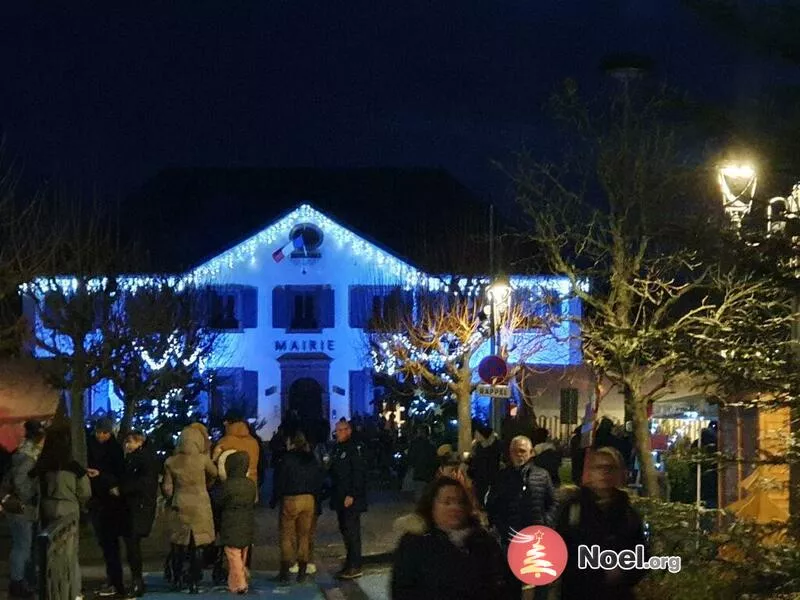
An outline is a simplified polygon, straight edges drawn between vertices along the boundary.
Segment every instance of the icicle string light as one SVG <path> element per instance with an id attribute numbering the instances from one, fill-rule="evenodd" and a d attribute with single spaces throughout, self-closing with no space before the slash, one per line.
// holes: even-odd
<path id="1" fill-rule="evenodd" d="M 117 277 L 116 284 L 121 290 L 135 294 L 139 289 L 165 285 L 179 292 L 188 287 L 212 284 L 222 279 L 226 271 L 245 265 L 254 268 L 266 261 L 259 261 L 259 253 L 273 251 L 277 245 L 283 244 L 296 226 L 309 222 L 319 228 L 338 250 L 347 249 L 367 263 L 377 266 L 381 272 L 390 275 L 405 288 L 447 292 L 472 297 L 484 294 L 491 281 L 491 277 L 459 278 L 448 275 L 435 276 L 425 273 L 359 237 L 309 205 L 305 204 L 260 232 L 183 275 L 166 277 L 142 275 L 128 275 Z M 551 290 L 561 296 L 571 293 L 569 280 L 554 276 L 515 276 L 510 279 L 511 287 L 517 290 L 529 290 L 538 294 L 545 290 Z M 42 278 L 19 286 L 22 293 L 41 297 L 50 291 L 76 292 L 81 284 L 79 279 L 68 275 L 52 278 Z M 82 283 L 90 293 L 106 289 L 109 282 L 107 277 L 97 277 Z M 583 282 L 580 287 L 588 289 Z"/>

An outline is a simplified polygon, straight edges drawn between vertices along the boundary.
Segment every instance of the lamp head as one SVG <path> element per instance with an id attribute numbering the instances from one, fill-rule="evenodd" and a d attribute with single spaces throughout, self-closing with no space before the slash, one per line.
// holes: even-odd
<path id="1" fill-rule="evenodd" d="M 740 225 L 743 217 L 750 212 L 751 205 L 757 188 L 757 172 L 753 165 L 746 163 L 739 164 L 727 164 L 718 168 L 718 180 L 723 199 L 723 206 L 727 214 L 736 225 Z"/>
<path id="2" fill-rule="evenodd" d="M 492 302 L 505 302 L 509 297 L 511 290 L 510 282 L 505 275 L 501 275 L 495 278 L 487 289 L 487 295 Z"/>

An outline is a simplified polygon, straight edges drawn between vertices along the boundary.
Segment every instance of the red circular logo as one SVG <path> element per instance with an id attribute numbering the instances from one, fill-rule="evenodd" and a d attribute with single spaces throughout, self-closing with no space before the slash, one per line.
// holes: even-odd
<path id="1" fill-rule="evenodd" d="M 542 526 L 530 526 L 515 534 L 509 546 L 507 557 L 510 568 L 516 577 L 528 585 L 539 586 L 547 585 L 555 581 L 560 577 L 567 565 L 568 553 L 566 545 L 562 537 L 555 530 Z"/>

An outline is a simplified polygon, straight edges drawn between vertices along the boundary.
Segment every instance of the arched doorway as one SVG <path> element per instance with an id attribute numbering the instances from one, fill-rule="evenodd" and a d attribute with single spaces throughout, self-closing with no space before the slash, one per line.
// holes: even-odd
<path id="1" fill-rule="evenodd" d="M 292 383 L 289 389 L 288 400 L 288 409 L 291 411 L 296 411 L 300 420 L 304 422 L 319 422 L 323 417 L 323 391 L 321 386 L 315 379 L 306 377 L 298 379 Z"/>

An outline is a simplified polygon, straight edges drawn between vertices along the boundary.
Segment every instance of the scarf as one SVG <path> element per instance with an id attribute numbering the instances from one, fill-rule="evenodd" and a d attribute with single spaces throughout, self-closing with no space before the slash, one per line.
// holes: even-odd
<path id="1" fill-rule="evenodd" d="M 38 458 L 41 452 L 41 447 L 30 440 L 24 440 L 17 450 L 20 454 L 23 454 L 29 457 L 35 462 Z"/>
<path id="2" fill-rule="evenodd" d="M 454 530 L 449 530 L 445 532 L 450 540 L 455 546 L 459 548 L 463 548 L 467 538 L 472 531 L 471 527 L 466 527 L 466 528 Z"/>

